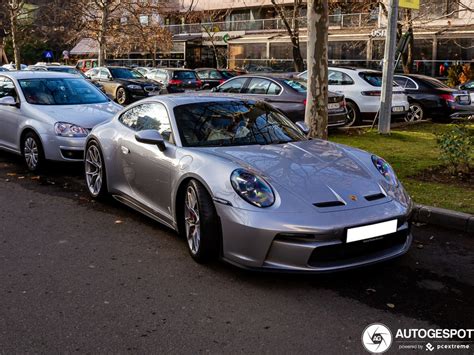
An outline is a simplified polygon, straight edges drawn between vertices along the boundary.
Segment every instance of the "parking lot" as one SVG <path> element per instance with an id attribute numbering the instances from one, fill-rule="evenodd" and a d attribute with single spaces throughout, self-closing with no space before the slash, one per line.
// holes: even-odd
<path id="1" fill-rule="evenodd" d="M 88 196 L 83 179 L 82 165 L 51 164 L 46 175 L 35 175 L 27 172 L 20 157 L 0 152 L 0 281 L 1 285 L 0 348 L 3 353 L 23 352 L 157 352 L 203 352 L 292 353 L 317 351 L 321 353 L 363 353 L 360 334 L 369 323 L 380 322 L 392 328 L 468 328 L 472 326 L 474 279 L 474 238 L 457 232 L 424 226 L 414 226 L 414 243 L 408 254 L 393 261 L 348 272 L 319 275 L 276 274 L 247 272 L 221 262 L 205 266 L 197 264 L 190 258 L 184 241 L 170 230 L 114 201 L 94 202 Z"/>

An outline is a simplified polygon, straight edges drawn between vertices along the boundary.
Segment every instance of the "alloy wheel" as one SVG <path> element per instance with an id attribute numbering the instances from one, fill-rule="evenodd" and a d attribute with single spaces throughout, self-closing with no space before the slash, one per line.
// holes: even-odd
<path id="1" fill-rule="evenodd" d="M 38 145 L 36 141 L 33 137 L 30 136 L 25 140 L 24 145 L 24 157 L 27 165 L 29 169 L 33 171 L 37 169 L 39 161 L 39 150 Z"/>
<path id="2" fill-rule="evenodd" d="M 409 122 L 419 121 L 423 119 L 423 114 L 424 116 L 423 109 L 419 104 L 411 104 L 409 108 L 409 110 L 406 116 L 406 121 Z"/>
<path id="3" fill-rule="evenodd" d="M 96 145 L 90 145 L 88 149 L 87 148 L 85 163 L 86 180 L 89 191 L 92 196 L 98 196 L 101 192 L 103 180 L 103 174 L 102 159 L 99 150 Z"/>
<path id="4" fill-rule="evenodd" d="M 186 236 L 191 253 L 195 256 L 199 251 L 201 237 L 200 216 L 198 203 L 197 194 L 195 190 L 192 186 L 188 186 L 186 193 L 185 200 L 185 220 Z"/>

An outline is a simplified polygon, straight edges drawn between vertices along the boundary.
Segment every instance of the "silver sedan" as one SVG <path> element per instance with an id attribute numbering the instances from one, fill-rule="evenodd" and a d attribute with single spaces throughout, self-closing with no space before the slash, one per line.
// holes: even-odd
<path id="1" fill-rule="evenodd" d="M 122 107 L 114 103 L 104 94 L 86 80 L 75 75 L 42 71 L 24 71 L 20 72 L 0 72 L 0 148 L 23 156 L 28 168 L 32 171 L 38 171 L 43 165 L 45 160 L 68 161 L 83 161 L 85 141 L 90 130 L 96 125 L 112 118 Z"/>
<path id="2" fill-rule="evenodd" d="M 90 194 L 95 198 L 110 194 L 121 202 L 175 230 L 185 238 L 191 255 L 197 262 L 205 262 L 218 257 L 241 267 L 256 269 L 313 272 L 331 271 L 374 263 L 402 255 L 407 251 L 412 241 L 409 218 L 413 204 L 390 166 L 381 158 L 360 150 L 320 140 L 307 140 L 303 124 L 295 124 L 266 103 L 230 98 L 180 95 L 168 95 L 144 100 L 127 107 L 112 120 L 93 129 L 87 140 L 85 163 L 86 182 Z"/>

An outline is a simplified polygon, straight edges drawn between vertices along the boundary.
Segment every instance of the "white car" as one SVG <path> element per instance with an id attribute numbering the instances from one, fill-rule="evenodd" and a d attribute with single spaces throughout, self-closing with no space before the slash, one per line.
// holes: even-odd
<path id="1" fill-rule="evenodd" d="M 365 120 L 373 121 L 380 107 L 380 103 L 382 80 L 382 73 L 374 70 L 340 67 L 329 67 L 328 80 L 328 89 L 333 92 L 344 94 L 347 103 L 348 117 L 348 127 L 360 123 Z M 392 102 L 392 118 L 405 118 L 409 109 L 409 105 L 407 97 L 403 89 L 394 83 Z M 299 77 L 307 79 L 307 71 L 300 73 Z"/>
<path id="2" fill-rule="evenodd" d="M 86 138 L 93 127 L 112 118 L 122 107 L 109 99 L 106 95 L 85 79 L 76 75 L 43 71 L 16 71 L 12 72 L 0 72 L 0 149 L 22 155 L 29 170 L 36 171 L 42 167 L 45 160 L 66 161 L 83 161 Z"/>

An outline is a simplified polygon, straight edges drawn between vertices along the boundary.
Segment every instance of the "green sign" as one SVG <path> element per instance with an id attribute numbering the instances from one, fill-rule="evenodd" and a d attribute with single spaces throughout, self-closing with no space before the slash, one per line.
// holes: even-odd
<path id="1" fill-rule="evenodd" d="M 230 38 L 229 34 L 226 33 L 222 38 L 225 43 L 227 43 Z"/>

